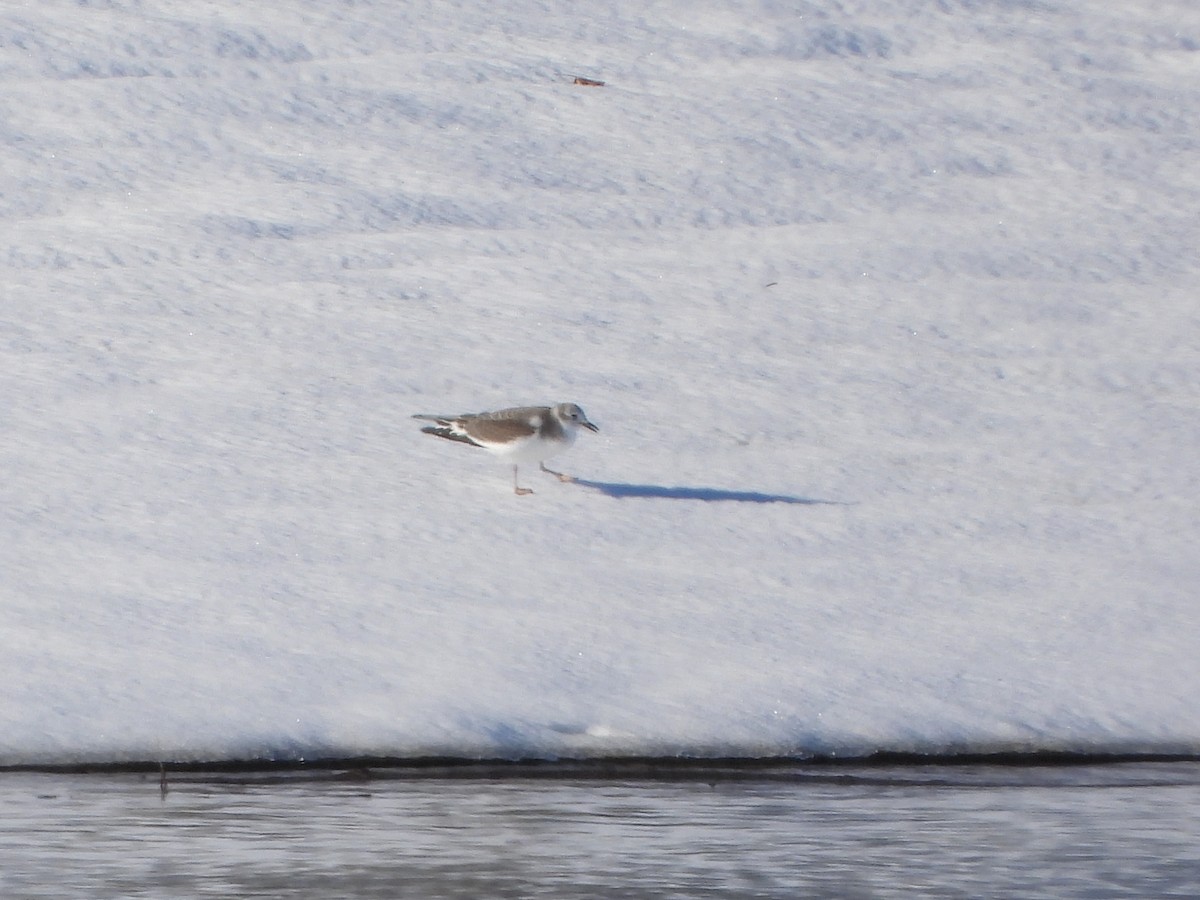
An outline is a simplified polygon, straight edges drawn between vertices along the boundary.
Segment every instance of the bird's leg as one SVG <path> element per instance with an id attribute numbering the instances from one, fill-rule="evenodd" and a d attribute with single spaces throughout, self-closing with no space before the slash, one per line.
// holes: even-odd
<path id="1" fill-rule="evenodd" d="M 527 488 L 523 488 L 518 485 L 518 465 L 513 465 L 514 480 L 514 493 L 517 495 L 523 495 L 532 494 L 534 490 Z"/>
<path id="2" fill-rule="evenodd" d="M 542 461 L 539 465 L 542 471 L 555 476 L 562 482 L 574 482 L 575 478 L 571 475 L 548 469 Z"/>

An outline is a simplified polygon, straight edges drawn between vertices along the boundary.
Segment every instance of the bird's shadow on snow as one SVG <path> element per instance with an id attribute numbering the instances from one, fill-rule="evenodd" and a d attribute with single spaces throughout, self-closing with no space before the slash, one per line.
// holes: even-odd
<path id="1" fill-rule="evenodd" d="M 706 487 L 619 483 L 594 481 L 576 478 L 575 484 L 618 499 L 665 499 L 716 502 L 773 503 L 806 505 L 850 505 L 844 502 L 751 491 L 730 490 Z"/>

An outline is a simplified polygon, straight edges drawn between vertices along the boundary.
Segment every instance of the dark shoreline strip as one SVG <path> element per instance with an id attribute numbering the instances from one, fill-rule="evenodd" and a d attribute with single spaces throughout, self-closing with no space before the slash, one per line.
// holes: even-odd
<path id="1" fill-rule="evenodd" d="M 1043 750 L 931 754 L 885 751 L 855 757 L 825 756 L 749 758 L 735 757 L 607 757 L 541 759 L 467 758 L 444 756 L 410 757 L 336 757 L 316 759 L 259 759 L 204 761 L 151 761 L 0 765 L 0 773 L 36 773 L 70 775 L 155 774 L 165 772 L 174 779 L 184 775 L 189 782 L 337 781 L 458 779 L 465 780 L 700 781 L 807 781 L 823 776 L 842 781 L 852 776 L 837 775 L 837 769 L 898 769 L 935 766 L 1054 767 L 1072 767 L 1140 763 L 1200 763 L 1200 754 L 1173 752 L 1121 752 L 1103 753 Z"/>

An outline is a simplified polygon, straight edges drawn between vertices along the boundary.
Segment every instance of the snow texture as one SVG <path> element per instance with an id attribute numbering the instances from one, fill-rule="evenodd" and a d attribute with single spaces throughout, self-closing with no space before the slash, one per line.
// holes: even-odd
<path id="1" fill-rule="evenodd" d="M 1012 750 L 1200 752 L 1200 256 L 1200 8 L 1190 0 L 956 0 L 553 2 L 48 0 L 0 9 L 0 629 L 0 765 L 429 754 L 496 757 L 714 754 L 751 756 Z M 423 436 L 410 414 L 577 401 L 600 427 L 557 461 L 578 483 L 522 472 L 534 495 L 514 497 L 510 471 L 487 454 Z"/>

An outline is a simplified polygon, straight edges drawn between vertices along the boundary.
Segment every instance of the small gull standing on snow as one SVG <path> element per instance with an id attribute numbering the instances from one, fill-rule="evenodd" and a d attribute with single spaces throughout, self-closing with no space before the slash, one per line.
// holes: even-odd
<path id="1" fill-rule="evenodd" d="M 489 412 L 451 416 L 417 414 L 412 418 L 431 421 L 437 424 L 422 428 L 422 432 L 484 449 L 513 463 L 514 492 L 519 495 L 533 493 L 532 489 L 520 487 L 518 483 L 518 464 L 537 462 L 542 470 L 566 482 L 573 481 L 572 476 L 546 468 L 543 461 L 564 451 L 574 443 L 579 427 L 598 433 L 598 427 L 589 421 L 581 408 L 575 403 L 560 403 L 554 406 L 515 407 Z"/>

